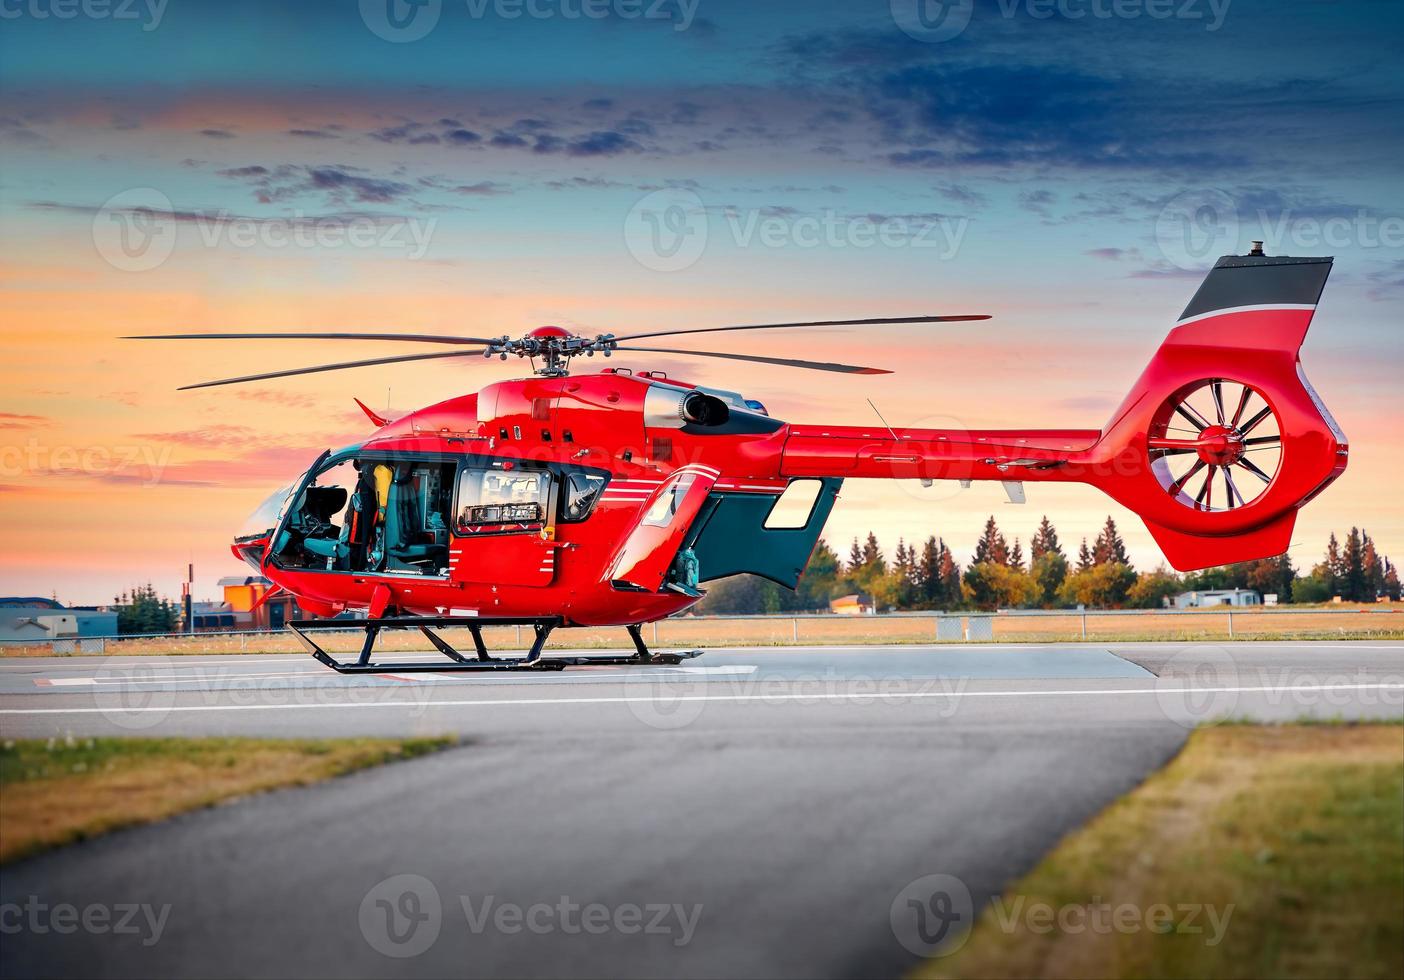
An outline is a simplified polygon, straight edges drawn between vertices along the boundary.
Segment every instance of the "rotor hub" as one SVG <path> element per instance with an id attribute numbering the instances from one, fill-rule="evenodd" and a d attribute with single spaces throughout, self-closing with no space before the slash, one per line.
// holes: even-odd
<path id="1" fill-rule="evenodd" d="M 1198 456 L 1206 465 L 1221 466 L 1230 466 L 1238 462 L 1242 457 L 1245 449 L 1242 436 L 1231 426 L 1211 425 L 1201 432 L 1197 449 Z"/>

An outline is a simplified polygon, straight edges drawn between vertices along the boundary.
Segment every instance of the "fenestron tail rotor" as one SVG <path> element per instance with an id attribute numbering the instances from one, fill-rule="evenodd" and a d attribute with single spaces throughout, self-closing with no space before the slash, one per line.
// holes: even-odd
<path id="1" fill-rule="evenodd" d="M 469 346 L 477 348 L 340 362 L 254 374 L 184 386 L 181 390 L 234 384 L 411 361 L 477 356 L 506 358 L 510 355 L 532 359 L 535 373 L 546 376 L 567 375 L 570 361 L 577 356 L 610 355 L 617 351 L 717 358 L 848 374 L 887 374 L 886 369 L 839 363 L 708 350 L 626 346 L 628 341 L 688 334 L 739 331 L 977 321 L 991 318 L 984 314 L 963 314 L 805 321 L 668 330 L 620 335 L 604 333 L 591 337 L 577 335 L 557 326 L 539 327 L 516 339 L 505 335 L 493 338 L 454 335 L 356 331 L 222 332 L 146 335 L 124 338 L 144 340 L 312 340 L 400 342 Z"/>
<path id="2" fill-rule="evenodd" d="M 1266 491 L 1282 461 L 1282 439 L 1277 417 L 1261 392 L 1246 384 L 1222 378 L 1210 378 L 1194 383 L 1166 401 L 1155 418 L 1146 445 L 1151 468 L 1167 492 L 1180 504 L 1201 511 L 1227 511 L 1250 505 Z"/>

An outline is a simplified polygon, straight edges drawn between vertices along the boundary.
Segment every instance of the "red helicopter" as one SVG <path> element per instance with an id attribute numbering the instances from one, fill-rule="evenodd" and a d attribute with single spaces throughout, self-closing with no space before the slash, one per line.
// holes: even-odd
<path id="1" fill-rule="evenodd" d="M 710 357 L 843 373 L 882 374 L 882 369 L 796 359 L 636 345 L 657 338 L 700 333 L 977 320 L 986 316 L 925 316 L 733 326 L 587 337 L 547 325 L 516 339 L 388 333 L 188 333 L 136 339 L 273 339 L 378 340 L 446 345 L 452 349 L 321 365 L 189 385 L 198 388 L 416 360 L 517 356 L 532 359 L 535 377 L 504 381 L 388 421 L 358 402 L 378 431 L 363 443 L 320 455 L 300 479 L 267 500 L 232 546 L 235 554 L 318 617 L 363 611 L 364 617 L 336 624 L 366 629 L 361 656 L 353 663 L 337 662 L 307 635 L 311 620 L 289 624 L 316 659 L 342 673 L 387 670 L 370 658 L 382 628 L 418 628 L 449 661 L 392 664 L 401 671 L 558 669 L 576 663 L 674 663 L 697 652 L 654 654 L 641 639 L 640 625 L 679 613 L 701 599 L 705 581 L 750 572 L 795 589 L 845 479 L 998 480 L 1019 501 L 1025 480 L 1090 483 L 1140 515 L 1171 564 L 1182 571 L 1282 554 L 1298 512 L 1347 466 L 1348 442 L 1301 371 L 1299 352 L 1333 259 L 1265 256 L 1257 242 L 1249 255 L 1221 257 L 1112 419 L 1100 430 L 945 430 L 785 423 L 740 394 L 621 368 L 571 376 L 572 360 L 627 351 Z M 631 657 L 542 657 L 553 628 L 624 625 L 637 648 Z M 527 657 L 493 658 L 483 644 L 482 626 L 531 625 L 535 635 Z M 475 657 L 457 652 L 435 629 L 466 625 L 475 641 Z"/>

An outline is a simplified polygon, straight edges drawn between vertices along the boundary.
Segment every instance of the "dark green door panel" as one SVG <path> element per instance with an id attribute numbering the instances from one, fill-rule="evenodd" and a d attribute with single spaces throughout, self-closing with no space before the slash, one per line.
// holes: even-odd
<path id="1" fill-rule="evenodd" d="M 777 498 L 763 494 L 715 493 L 711 495 L 694 525 L 688 544 L 699 562 L 701 582 L 743 573 L 760 575 L 788 588 L 795 588 L 835 502 L 843 480 L 836 478 L 824 478 L 807 523 L 802 528 L 766 529 L 765 522 Z"/>

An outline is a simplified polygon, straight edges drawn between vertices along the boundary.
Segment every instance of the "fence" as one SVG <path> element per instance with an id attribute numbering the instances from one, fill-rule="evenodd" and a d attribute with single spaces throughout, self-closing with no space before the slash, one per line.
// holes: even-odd
<path id="1" fill-rule="evenodd" d="M 1013 610 L 994 613 L 923 611 L 860 616 L 825 614 L 786 614 L 751 616 L 682 616 L 646 626 L 644 636 L 657 647 L 915 644 L 954 642 L 1109 642 L 1331 638 L 1335 639 L 1404 638 L 1404 606 L 1392 604 L 1386 607 L 1301 609 L 1224 607 L 1184 610 Z M 82 638 L 0 644 L 0 655 L 162 654 L 303 653 L 301 645 L 285 631 L 210 632 Z M 557 632 L 550 646 L 554 648 L 594 649 L 627 647 L 627 639 L 620 628 L 583 628 Z M 354 630 L 337 631 L 331 622 L 318 640 L 334 653 L 359 651 L 362 633 Z M 529 641 L 521 627 L 487 627 L 483 632 L 491 648 L 520 649 Z M 425 650 L 425 639 L 414 631 L 389 631 L 382 635 L 381 649 Z M 471 639 L 465 629 L 447 629 L 442 632 L 453 644 L 471 650 Z"/>

